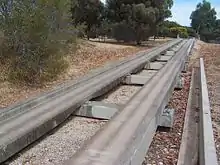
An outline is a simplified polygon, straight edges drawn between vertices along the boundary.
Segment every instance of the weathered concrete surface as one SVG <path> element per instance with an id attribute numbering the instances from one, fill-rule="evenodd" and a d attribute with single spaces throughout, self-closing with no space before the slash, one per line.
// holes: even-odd
<path id="1" fill-rule="evenodd" d="M 175 55 L 175 51 L 167 51 L 165 54 L 165 56 L 174 56 Z"/>
<path id="2" fill-rule="evenodd" d="M 185 62 L 183 68 L 182 72 L 185 73 L 187 72 L 188 64 L 188 62 Z"/>
<path id="3" fill-rule="evenodd" d="M 153 70 L 144 70 L 139 73 L 136 75 L 145 76 L 153 76 L 159 71 Z"/>
<path id="4" fill-rule="evenodd" d="M 84 165 L 136 165 L 141 164 L 151 142 L 157 126 L 157 117 L 161 114 L 168 102 L 169 98 L 173 91 L 176 81 L 176 77 L 181 71 L 182 59 L 187 55 L 186 51 L 188 47 L 192 44 L 191 40 L 186 43 L 178 53 L 178 54 L 171 59 L 166 66 L 159 71 L 157 75 L 153 77 L 150 82 L 141 89 L 128 103 L 120 112 L 120 113 L 111 119 L 100 132 L 95 135 L 87 144 L 82 150 L 75 155 L 68 161 L 64 164 L 70 165 L 77 164 Z"/>
<path id="5" fill-rule="evenodd" d="M 169 61 L 172 57 L 173 56 L 167 56 L 163 55 L 165 56 L 159 56 L 161 57 L 156 60 L 160 62 L 165 62 Z"/>
<path id="6" fill-rule="evenodd" d="M 125 84 L 130 85 L 143 85 L 147 83 L 152 77 L 152 75 L 147 76 L 137 75 L 130 75 L 129 77 L 128 75 L 124 81 Z"/>
<path id="7" fill-rule="evenodd" d="M 199 164 L 202 165 L 218 165 L 217 156 L 216 151 L 214 138 L 212 125 L 211 112 L 209 100 L 207 84 L 206 79 L 204 64 L 202 57 L 200 60 L 200 90 L 201 94 L 200 99 L 200 116 L 199 133 L 200 131 L 199 140 Z"/>
<path id="8" fill-rule="evenodd" d="M 181 90 L 183 88 L 184 84 L 184 79 L 181 75 L 179 76 L 178 76 L 175 88 L 177 90 Z"/>
<path id="9" fill-rule="evenodd" d="M 174 121 L 174 114 L 175 110 L 173 109 L 166 109 L 168 108 L 164 109 L 164 110 L 159 120 L 158 126 L 162 127 L 171 128 L 172 128 Z"/>
<path id="10" fill-rule="evenodd" d="M 178 45 L 178 47 L 176 46 L 172 48 L 171 51 L 177 52 L 180 48 Z"/>
<path id="11" fill-rule="evenodd" d="M 152 62 L 150 63 L 149 64 L 149 65 L 145 67 L 145 69 L 158 70 L 159 70 L 167 63 L 165 62 Z"/>
<path id="12" fill-rule="evenodd" d="M 178 158 L 178 162 L 177 165 L 197 165 L 198 163 L 198 142 L 199 142 L 198 138 L 199 134 L 198 129 L 198 117 L 199 97 L 199 69 L 195 69 L 192 73 L 191 83 L 190 88 L 188 100 L 185 117 L 184 126 L 183 131 L 181 144 Z"/>
<path id="13" fill-rule="evenodd" d="M 80 116 L 91 118 L 105 119 L 108 120 L 112 118 L 119 110 L 122 106 L 121 104 L 121 106 L 114 104 L 107 103 L 94 101 L 90 101 L 86 103 L 75 113 L 75 115 Z"/>
<path id="14" fill-rule="evenodd" d="M 152 70 L 144 70 L 139 73 L 134 75 L 130 75 L 126 77 L 125 82 L 127 84 L 139 85 L 143 85 L 147 83 L 157 72 L 158 71 Z"/>

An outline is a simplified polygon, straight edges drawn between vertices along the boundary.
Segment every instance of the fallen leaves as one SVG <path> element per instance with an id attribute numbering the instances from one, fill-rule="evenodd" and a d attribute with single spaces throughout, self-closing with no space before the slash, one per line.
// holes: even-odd
<path id="1" fill-rule="evenodd" d="M 173 128 L 166 132 L 157 131 L 151 144 L 144 162 L 143 165 L 154 164 L 174 165 L 176 164 L 178 160 L 178 156 L 181 143 L 182 134 L 184 122 L 185 113 L 187 105 L 189 89 L 190 87 L 191 74 L 192 73 L 188 72 L 184 74 L 183 73 L 184 81 L 184 86 L 182 90 L 180 90 L 174 91 L 169 103 L 169 107 L 175 109 L 175 113 L 174 122 Z"/>

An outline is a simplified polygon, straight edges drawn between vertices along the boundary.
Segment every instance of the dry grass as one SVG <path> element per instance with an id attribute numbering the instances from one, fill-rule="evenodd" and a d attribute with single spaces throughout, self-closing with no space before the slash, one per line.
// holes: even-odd
<path id="1" fill-rule="evenodd" d="M 102 66 L 108 62 L 120 60 L 128 57 L 133 55 L 138 51 L 147 49 L 147 47 L 139 47 L 122 45 L 102 43 L 82 41 L 79 47 L 76 52 L 69 52 L 65 60 L 67 60 L 69 64 L 69 68 L 55 80 L 47 83 L 43 86 L 34 86 L 32 87 L 20 84 L 18 85 L 13 84 L 7 81 L 6 75 L 3 73 L 7 73 L 8 68 L 7 61 L 3 64 L 0 67 L 2 71 L 0 74 L 0 108 L 6 107 L 12 104 L 26 99 L 36 95 L 43 92 L 53 89 L 57 85 L 69 80 L 73 80 L 87 73 L 92 69 Z"/>

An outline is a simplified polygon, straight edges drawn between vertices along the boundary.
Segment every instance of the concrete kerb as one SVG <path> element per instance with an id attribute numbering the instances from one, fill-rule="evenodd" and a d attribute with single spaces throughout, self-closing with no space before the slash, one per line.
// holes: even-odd
<path id="1" fill-rule="evenodd" d="M 200 165 L 218 165 L 217 156 L 216 151 L 214 138 L 212 124 L 210 103 L 209 102 L 208 90 L 207 85 L 205 72 L 204 63 L 202 58 L 200 58 L 200 91 L 201 95 L 200 99 L 200 109 L 201 107 L 200 113 L 199 136 L 199 161 Z"/>

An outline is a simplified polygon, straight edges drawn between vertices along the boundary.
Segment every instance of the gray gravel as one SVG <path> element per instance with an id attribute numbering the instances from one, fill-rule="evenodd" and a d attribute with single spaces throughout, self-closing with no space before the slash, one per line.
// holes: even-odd
<path id="1" fill-rule="evenodd" d="M 68 159 L 82 146 L 85 141 L 93 136 L 105 123 L 104 121 L 75 117 L 69 121 L 62 127 L 52 134 L 48 136 L 37 144 L 31 147 L 30 147 L 16 158 L 10 162 L 6 164 L 13 165 L 59 165 L 63 162 Z"/>
<path id="2" fill-rule="evenodd" d="M 60 165 L 66 160 L 73 156 L 74 153 L 83 145 L 85 141 L 93 136 L 105 123 L 105 121 L 76 117 L 67 122 L 63 126 L 53 133 L 32 146 L 28 147 L 25 151 L 21 152 L 18 156 L 6 164 L 11 165 Z M 118 88 L 113 92 L 107 95 L 102 101 L 108 103 L 120 104 L 124 104 L 136 93 L 141 89 L 141 86 L 133 86 L 123 85 Z"/>
<path id="3" fill-rule="evenodd" d="M 140 86 L 123 85 L 122 85 L 113 92 L 111 93 L 107 96 L 102 101 L 107 103 L 124 104 L 126 104 L 133 95 L 139 91 L 142 87 Z"/>

